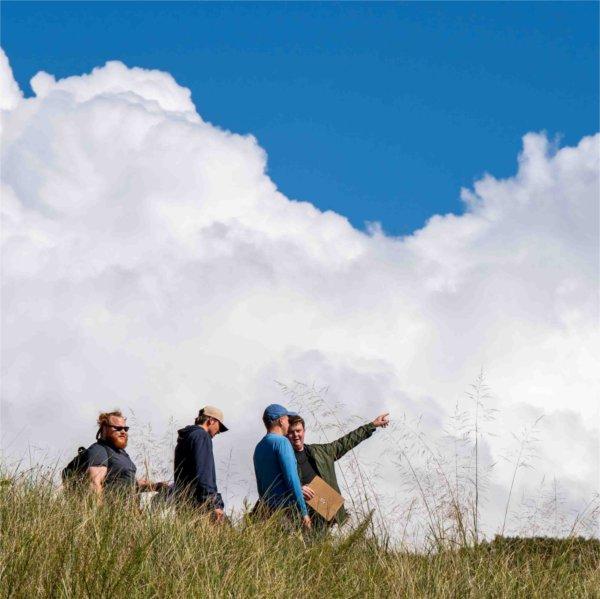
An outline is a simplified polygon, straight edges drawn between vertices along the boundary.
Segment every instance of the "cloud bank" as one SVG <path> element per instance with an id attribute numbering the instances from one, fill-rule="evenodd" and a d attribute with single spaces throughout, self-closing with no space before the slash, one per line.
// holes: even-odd
<path id="1" fill-rule="evenodd" d="M 397 420 L 419 418 L 425 430 L 442 436 L 449 416 L 483 367 L 492 394 L 487 402 L 498 411 L 491 436 L 485 438 L 485 457 L 494 467 L 489 493 L 490 512 L 501 512 L 514 467 L 501 459 L 514 434 L 543 414 L 535 472 L 518 476 L 519 497 L 535 496 L 541 478 L 560 480 L 568 508 L 577 509 L 598 489 L 598 135 L 583 138 L 576 147 L 557 147 L 542 134 L 526 133 L 516 175 L 502 181 L 488 174 L 463 193 L 464 215 L 434 215 L 422 229 L 404 238 L 388 237 L 376 224 L 366 233 L 354 229 L 344 217 L 283 196 L 266 172 L 267 156 L 254 137 L 238 135 L 204 121 L 192 103 L 190 91 L 178 85 L 170 75 L 110 62 L 89 74 L 60 80 L 40 71 L 31 81 L 35 97 L 23 98 L 3 53 L 0 59 L 2 109 L 2 447 L 5 457 L 18 455 L 33 446 L 64 457 L 92 439 L 97 411 L 118 406 L 164 432 L 170 417 L 178 424 L 190 423 L 199 407 L 208 402 L 223 407 L 232 432 L 215 440 L 222 488 L 235 471 L 239 484 L 224 489 L 230 506 L 255 495 L 251 466 L 252 447 L 262 434 L 260 415 L 265 404 L 285 399 L 275 381 L 327 384 L 329 400 L 341 403 L 340 417 L 369 419 L 386 410 Z M 393 435 L 378 434 L 358 449 L 361 459 L 382 462 L 382 492 L 392 501 L 405 502 L 407 492 L 400 484 L 402 465 L 379 457 L 396 442 Z"/>

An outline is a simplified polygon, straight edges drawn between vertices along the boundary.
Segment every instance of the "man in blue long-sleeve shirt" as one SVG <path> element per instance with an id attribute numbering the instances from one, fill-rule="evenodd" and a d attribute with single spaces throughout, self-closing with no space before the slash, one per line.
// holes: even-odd
<path id="1" fill-rule="evenodd" d="M 271 404 L 264 410 L 263 419 L 267 433 L 255 448 L 254 457 L 254 463 L 259 499 L 269 510 L 275 510 L 281 508 L 297 508 L 302 518 L 302 525 L 306 528 L 311 528 L 311 522 L 303 495 L 293 448 L 286 436 L 289 426 L 288 417 L 297 415 L 278 404 Z"/>
<path id="2" fill-rule="evenodd" d="M 220 523 L 224 518 L 224 505 L 221 495 L 217 489 L 216 475 L 212 444 L 213 437 L 220 433 L 229 430 L 223 423 L 223 412 L 213 406 L 205 406 L 199 413 L 194 424 L 179 430 L 174 459 L 174 465 L 175 497 L 180 500 L 186 500 L 212 513 L 216 521 Z"/>

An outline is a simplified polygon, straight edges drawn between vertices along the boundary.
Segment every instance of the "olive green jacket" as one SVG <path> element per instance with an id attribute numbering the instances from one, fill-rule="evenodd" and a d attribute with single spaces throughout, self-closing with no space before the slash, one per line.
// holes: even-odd
<path id="1" fill-rule="evenodd" d="M 368 438 L 375 432 L 376 428 L 371 422 L 356 429 L 336 440 L 330 443 L 305 445 L 304 449 L 320 477 L 339 493 L 340 491 L 337 480 L 335 470 L 335 461 L 339 459 L 349 451 Z M 340 525 L 344 523 L 348 517 L 348 515 L 343 505 L 339 510 L 335 517 L 335 521 Z"/>

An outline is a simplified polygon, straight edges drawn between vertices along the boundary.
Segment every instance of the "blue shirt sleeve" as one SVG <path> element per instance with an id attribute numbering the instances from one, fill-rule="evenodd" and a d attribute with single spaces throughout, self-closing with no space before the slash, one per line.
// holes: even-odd
<path id="1" fill-rule="evenodd" d="M 288 487 L 292 491 L 302 516 L 306 516 L 308 513 L 307 507 L 302 492 L 295 455 L 292 447 L 288 439 L 284 437 L 278 445 L 278 450 L 277 454 L 284 480 Z"/>
<path id="2" fill-rule="evenodd" d="M 196 490 L 198 499 L 202 501 L 206 501 L 212 504 L 214 508 L 223 509 L 224 505 L 221 495 L 217 490 L 214 460 L 212 446 L 212 442 L 208 434 L 204 434 L 199 431 L 198 434 L 194 434 L 191 439 L 191 449 L 195 458 L 196 474 Z"/>

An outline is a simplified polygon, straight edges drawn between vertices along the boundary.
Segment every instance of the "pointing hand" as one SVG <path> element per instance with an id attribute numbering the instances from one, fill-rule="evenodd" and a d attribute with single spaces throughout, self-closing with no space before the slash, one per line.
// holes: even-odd
<path id="1" fill-rule="evenodd" d="M 380 427 L 385 428 L 389 425 L 390 422 L 389 417 L 389 413 L 385 413 L 380 415 L 371 423 L 376 427 Z"/>

